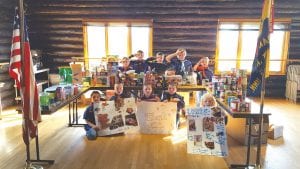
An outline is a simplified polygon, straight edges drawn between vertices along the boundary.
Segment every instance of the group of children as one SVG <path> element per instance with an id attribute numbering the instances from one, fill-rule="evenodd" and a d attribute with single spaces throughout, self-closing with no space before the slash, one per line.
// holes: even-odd
<path id="1" fill-rule="evenodd" d="M 123 73 L 131 70 L 135 70 L 135 73 L 147 72 L 150 69 L 160 74 L 165 74 L 166 76 L 179 75 L 184 76 L 187 72 L 191 72 L 193 71 L 198 72 L 198 78 L 206 78 L 210 81 L 213 74 L 209 69 L 208 64 L 209 60 L 208 57 L 203 57 L 193 67 L 191 61 L 186 59 L 187 52 L 185 48 L 180 48 L 174 53 L 170 54 L 166 56 L 162 53 L 158 52 L 155 57 L 149 58 L 144 61 L 144 52 L 141 50 L 137 51 L 137 53 L 128 57 L 124 57 L 121 61 L 122 65 L 119 69 Z M 148 84 L 143 85 L 142 95 L 137 96 L 137 101 L 166 102 L 177 102 L 177 108 L 176 123 L 178 128 L 179 124 L 180 112 L 185 116 L 185 111 L 184 109 L 185 105 L 184 98 L 177 93 L 177 88 L 176 84 L 169 83 L 167 91 L 162 93 L 160 97 L 153 91 L 152 85 Z M 86 134 L 88 139 L 96 139 L 96 133 L 99 128 L 95 124 L 95 119 L 93 109 L 93 105 L 101 100 L 101 96 L 99 92 L 93 91 L 91 95 L 92 103 L 85 111 L 83 118 L 87 121 L 85 126 Z M 119 83 L 114 86 L 115 94 L 110 98 L 106 100 L 108 100 L 117 102 L 121 98 L 128 98 L 132 95 L 127 91 L 123 92 L 123 84 Z M 202 106 L 215 106 L 216 103 L 213 96 L 209 94 L 203 96 L 202 102 L 203 102 Z M 135 59 L 131 58 L 135 57 Z"/>
<path id="2" fill-rule="evenodd" d="M 139 73 L 143 72 L 145 73 L 149 70 L 154 71 L 160 75 L 164 75 L 166 71 L 170 69 L 174 70 L 175 74 L 184 76 L 188 73 L 195 72 L 198 74 L 198 79 L 208 79 L 210 82 L 214 73 L 209 69 L 209 57 L 203 57 L 192 67 L 192 62 L 186 59 L 187 52 L 185 48 L 180 48 L 175 52 L 166 56 L 161 52 L 156 53 L 155 57 L 150 57 L 145 60 L 144 57 L 144 52 L 141 50 L 137 50 L 136 54 L 130 55 L 132 56 L 122 58 L 121 62 L 122 66 L 118 67 L 121 72 L 125 72 L 129 70 L 135 70 L 135 73 Z"/>
<path id="3" fill-rule="evenodd" d="M 167 91 L 163 92 L 161 96 L 160 98 L 159 96 L 155 94 L 153 90 L 152 85 L 148 84 L 143 85 L 142 95 L 137 97 L 137 101 L 162 102 L 177 102 L 177 103 L 176 126 L 179 127 L 180 111 L 184 116 L 185 114 L 185 109 L 184 111 L 185 104 L 184 97 L 183 97 L 177 93 L 177 88 L 176 84 L 169 83 Z M 92 100 L 91 105 L 88 106 L 85 111 L 83 117 L 84 120 L 85 118 L 86 123 L 84 127 L 86 131 L 86 135 L 89 140 L 92 140 L 96 138 L 99 127 L 96 125 L 94 113 L 94 108 L 93 110 L 94 104 L 101 102 L 100 101 L 106 100 L 106 99 L 101 98 L 101 95 L 99 91 L 93 91 L 91 94 L 91 98 Z M 119 83 L 121 84 L 115 84 L 114 87 L 114 95 L 108 99 L 107 100 L 113 101 L 117 102 L 116 101 L 121 98 L 127 98 L 132 97 L 123 93 L 123 84 Z M 211 107 L 216 106 L 216 102 L 214 98 L 211 94 L 207 93 L 202 96 L 201 105 L 202 107 L 207 106 Z"/>
<path id="4" fill-rule="evenodd" d="M 145 73 L 150 70 L 153 71 L 154 71 L 160 75 L 162 75 L 166 70 L 169 66 L 166 62 L 164 58 L 165 58 L 165 55 L 161 52 L 156 53 L 156 56 L 154 57 L 149 57 L 148 59 L 144 60 L 144 53 L 142 50 L 138 50 L 136 53 L 128 57 L 123 57 L 120 63 L 121 63 L 121 66 L 117 69 L 123 73 L 124 73 L 130 70 L 135 70 L 135 73 L 140 74 L 141 72 Z"/>

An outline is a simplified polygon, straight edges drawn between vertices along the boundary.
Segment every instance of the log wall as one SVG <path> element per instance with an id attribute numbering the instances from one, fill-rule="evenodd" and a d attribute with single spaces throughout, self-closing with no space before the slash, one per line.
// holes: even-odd
<path id="1" fill-rule="evenodd" d="M 14 88 L 14 81 L 9 77 L 8 72 L 9 64 L 8 66 L 9 60 L 11 46 L 12 34 L 13 23 L 14 7 L 17 3 L 17 0 L 10 0 L 8 1 L 0 1 L 0 54 L 0 83 L 3 82 L 4 86 L 0 89 L 2 104 L 3 108 L 13 104 L 15 95 Z"/>
<path id="2" fill-rule="evenodd" d="M 165 0 L 148 0 L 146 1 L 134 0 L 30 0 L 25 0 L 28 20 L 30 41 L 32 49 L 39 49 L 43 51 L 43 56 L 45 61 L 45 65 L 54 71 L 61 65 L 66 65 L 71 57 L 83 57 L 83 44 L 82 19 L 153 19 L 153 53 L 160 51 L 167 54 L 175 52 L 178 47 L 183 47 L 187 49 L 188 53 L 188 58 L 194 63 L 198 60 L 200 56 L 209 56 L 212 60 L 212 65 L 214 59 L 216 44 L 217 23 L 219 18 L 249 18 L 256 19 L 260 18 L 262 5 L 263 0 Z M 292 18 L 289 57 L 291 59 L 300 59 L 300 0 L 275 0 L 275 18 Z M 10 47 L 11 26 L 13 11 L 11 5 L 17 1 L 5 1 L 1 3 L 1 9 L 6 8 L 0 11 L 1 16 L 5 16 L 5 20 L 1 19 L 0 32 L 0 60 L 8 60 Z M 285 76 L 273 76 L 268 80 L 267 87 L 267 96 L 277 96 L 284 97 L 285 85 Z M 288 64 L 296 64 L 292 62 Z"/>

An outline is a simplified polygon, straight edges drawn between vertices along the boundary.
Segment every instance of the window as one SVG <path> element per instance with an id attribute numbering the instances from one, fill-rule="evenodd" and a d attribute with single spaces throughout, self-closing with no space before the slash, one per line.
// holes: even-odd
<path id="1" fill-rule="evenodd" d="M 252 20 L 234 21 L 230 19 L 224 19 L 219 21 L 218 27 L 216 55 L 215 70 L 217 74 L 223 71 L 230 71 L 232 68 L 245 69 L 249 72 L 251 72 L 253 60 L 255 56 L 257 41 L 259 35 L 259 31 L 260 23 L 258 20 Z M 274 31 L 270 35 L 270 57 L 269 70 L 270 74 L 277 75 L 285 74 L 285 69 L 288 50 L 289 42 L 289 37 L 290 35 L 288 30 L 290 21 L 286 19 L 276 20 L 274 26 Z"/>
<path id="2" fill-rule="evenodd" d="M 131 55 L 132 54 L 139 50 L 143 51 L 145 57 L 152 56 L 152 20 L 98 20 L 94 21 L 83 21 L 84 39 L 84 51 L 86 67 L 90 70 L 94 71 L 96 66 L 99 66 L 101 58 L 109 56 L 117 56 L 120 58 Z"/>

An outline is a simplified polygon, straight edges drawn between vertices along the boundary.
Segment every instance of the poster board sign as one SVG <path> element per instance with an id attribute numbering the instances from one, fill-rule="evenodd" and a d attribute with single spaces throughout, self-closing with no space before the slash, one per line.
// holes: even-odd
<path id="1" fill-rule="evenodd" d="M 176 129 L 176 119 L 177 103 L 171 102 L 163 103 L 165 102 L 148 102 L 142 101 L 137 103 L 137 117 L 140 129 L 140 133 L 147 134 L 171 134 L 172 130 Z"/>
<path id="2" fill-rule="evenodd" d="M 188 109 L 187 132 L 187 152 L 191 154 L 195 154 L 210 155 L 219 156 L 223 157 L 228 155 L 228 151 L 226 134 L 224 117 L 221 114 L 221 109 L 214 107 L 215 108 L 203 107 L 194 108 Z"/>
<path id="3" fill-rule="evenodd" d="M 127 130 L 134 127 L 138 127 L 138 124 L 136 116 L 136 106 L 135 99 L 133 98 L 127 98 L 125 99 L 121 98 L 115 101 L 110 101 L 100 102 L 99 104 L 95 104 L 94 109 L 96 123 L 99 127 L 101 129 L 97 132 L 98 136 L 104 136 L 116 134 L 125 132 Z"/>

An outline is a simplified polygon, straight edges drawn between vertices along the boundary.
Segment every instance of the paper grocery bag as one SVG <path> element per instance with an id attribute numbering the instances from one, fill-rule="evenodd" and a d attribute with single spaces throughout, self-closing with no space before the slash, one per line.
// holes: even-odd
<path id="1" fill-rule="evenodd" d="M 81 64 L 71 64 L 72 74 L 72 84 L 82 84 L 82 68 Z"/>

